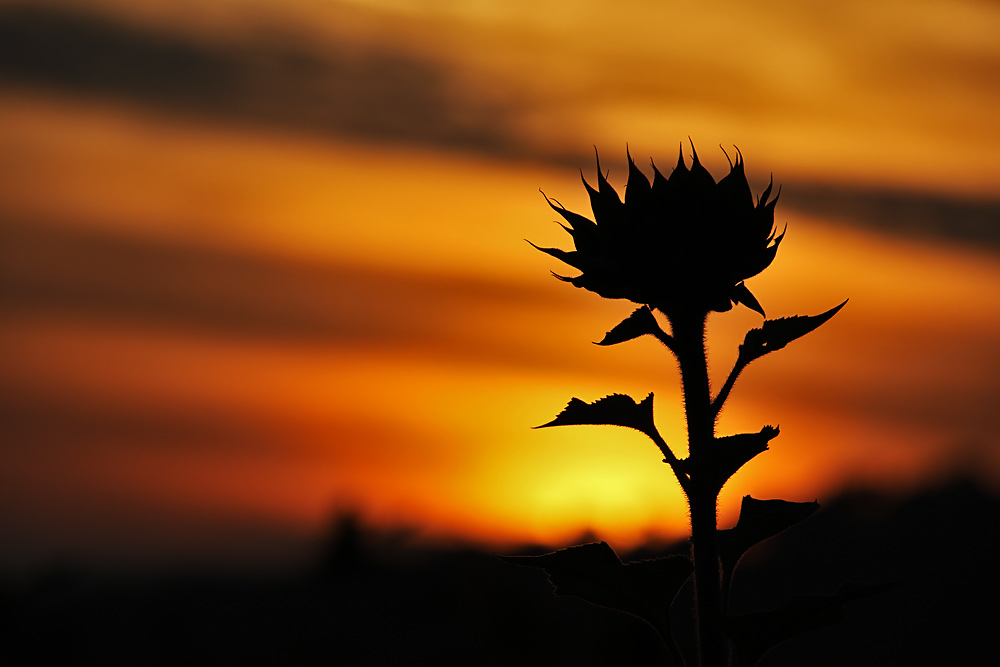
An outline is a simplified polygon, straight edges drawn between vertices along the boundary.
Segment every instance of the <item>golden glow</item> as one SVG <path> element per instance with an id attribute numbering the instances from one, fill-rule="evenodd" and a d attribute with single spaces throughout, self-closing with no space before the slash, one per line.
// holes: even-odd
<path id="1" fill-rule="evenodd" d="M 16 244 L 1 270 L 21 294 L 0 319 L 0 386 L 24 447 L 5 455 L 3 476 L 27 480 L 8 494 L 15 508 L 55 523 L 93 520 L 110 506 L 138 499 L 165 507 L 260 515 L 317 530 L 335 510 L 355 508 L 372 521 L 489 541 L 569 542 L 585 529 L 623 546 L 687 530 L 684 500 L 655 447 L 638 433 L 609 427 L 529 430 L 553 417 L 571 399 L 655 392 L 657 424 L 667 441 L 683 454 L 684 430 L 673 360 L 650 340 L 606 349 L 590 344 L 632 311 L 628 303 L 604 301 L 549 278 L 552 262 L 523 243 L 568 244 L 537 188 L 579 212 L 589 205 L 575 169 L 544 160 L 597 142 L 602 151 L 656 157 L 662 170 L 673 162 L 678 138 L 693 135 L 714 174 L 725 164 L 712 144 L 738 142 L 751 169 L 774 169 L 777 181 L 802 179 L 924 189 L 955 196 L 997 193 L 997 86 L 976 89 L 971 65 L 954 77 L 892 60 L 927 37 L 916 61 L 997 63 L 995 12 L 964 3 L 840 4 L 829 17 L 807 16 L 793 3 L 777 3 L 769 14 L 732 2 L 721 15 L 671 3 L 633 3 L 609 16 L 599 3 L 443 3 L 427 14 L 386 2 L 293 3 L 298 15 L 321 17 L 314 29 L 336 31 L 326 18 L 347 11 L 362 40 L 390 41 L 460 72 L 520 79 L 510 126 L 540 153 L 504 160 L 452 150 L 190 121 L 124 104 L 62 94 L 0 89 L 0 213 Z M 778 218 L 790 226 L 777 261 L 750 284 L 772 317 L 821 312 L 849 297 L 851 301 L 829 326 L 748 368 L 718 424 L 725 435 L 780 424 L 781 435 L 725 488 L 720 511 L 723 523 L 732 521 L 741 495 L 810 500 L 861 479 L 904 488 L 944 473 L 962 456 L 976 457 L 1000 480 L 994 398 L 1000 389 L 1000 261 L 994 252 L 896 238 L 834 225 L 778 205 Z M 710 320 L 712 382 L 720 385 L 755 314 L 741 308 Z M 238 267 L 270 266 L 287 284 L 240 269 L 187 270 L 199 251 L 216 252 Z M 138 272 L 127 252 L 171 248 L 164 263 Z M 90 246 L 53 241 L 65 233 L 125 248 L 102 256 Z M 245 3 L 217 3 L 208 30 Z M 261 329 L 221 320 L 229 308 Z M 131 303 L 121 283 L 132 283 L 143 303 Z M 854 50 L 843 49 L 845 29 L 860 40 Z M 300 316 L 304 333 L 279 328 Z M 887 87 L 885 77 L 898 70 L 903 84 Z M 896 19 L 906 24 L 889 33 L 878 27 Z M 751 172 L 755 191 L 767 181 Z"/>

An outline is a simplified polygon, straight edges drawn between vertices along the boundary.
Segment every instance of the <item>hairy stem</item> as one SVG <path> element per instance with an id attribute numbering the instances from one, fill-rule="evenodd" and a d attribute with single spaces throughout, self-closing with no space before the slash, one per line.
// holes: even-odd
<path id="1" fill-rule="evenodd" d="M 706 315 L 685 317 L 674 316 L 671 320 L 676 354 L 680 368 L 689 442 L 689 456 L 695 461 L 699 450 L 704 450 L 714 437 L 714 427 L 715 421 L 711 406 L 711 399 L 707 367 L 707 357 L 705 343 L 705 333 Z"/>
<path id="2" fill-rule="evenodd" d="M 716 413 L 713 409 L 709 384 L 705 343 L 706 317 L 703 313 L 700 317 L 671 317 L 671 323 L 681 375 L 688 435 L 690 475 L 686 491 L 691 514 L 692 536 L 692 556 L 694 567 L 695 607 L 700 667 L 724 667 L 727 662 L 728 646 L 718 624 L 722 611 L 721 570 L 717 538 L 717 507 L 718 489 L 712 479 L 711 447 L 714 435 Z"/>
<path id="3" fill-rule="evenodd" d="M 695 607 L 700 667 L 724 667 L 727 663 L 728 643 L 718 627 L 722 612 L 722 596 L 721 573 L 717 536 L 717 492 L 703 493 L 694 492 L 689 495 L 692 531 L 692 556 L 694 569 Z"/>
<path id="4" fill-rule="evenodd" d="M 689 480 L 688 474 L 685 472 L 681 463 L 657 431 L 654 431 L 648 434 L 664 455 L 663 462 L 670 466 L 683 490 L 687 493 Z"/>
<path id="5" fill-rule="evenodd" d="M 713 418 L 717 418 L 735 383 L 742 371 L 745 369 L 749 362 L 744 360 L 744 358 L 741 354 L 737 359 L 732 370 L 719 393 L 712 403 L 712 410 Z"/>

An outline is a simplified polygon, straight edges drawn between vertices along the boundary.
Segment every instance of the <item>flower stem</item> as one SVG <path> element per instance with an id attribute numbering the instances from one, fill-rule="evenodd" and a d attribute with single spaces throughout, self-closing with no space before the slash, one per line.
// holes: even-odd
<path id="1" fill-rule="evenodd" d="M 749 363 L 741 354 L 737 359 L 732 370 L 719 393 L 712 403 L 712 409 L 713 417 L 717 418 L 735 383 L 741 373 Z"/>
<path id="2" fill-rule="evenodd" d="M 713 480 L 711 456 L 716 414 L 713 409 L 709 384 L 705 338 L 706 315 L 670 318 L 681 375 L 688 434 L 690 477 L 686 492 L 690 509 L 692 533 L 692 556 L 694 571 L 696 626 L 698 637 L 699 667 L 723 667 L 727 664 L 728 645 L 719 628 L 719 620 L 722 614 L 721 570 L 717 537 L 717 502 L 719 489 Z"/>
<path id="3" fill-rule="evenodd" d="M 707 367 L 707 358 L 705 338 L 706 313 L 699 316 L 673 317 L 671 321 L 677 356 L 680 368 L 689 441 L 689 453 L 693 461 L 699 450 L 704 450 L 714 437 L 714 416 L 711 409 L 711 399 Z"/>
<path id="4" fill-rule="evenodd" d="M 722 613 L 722 598 L 721 575 L 717 537 L 717 491 L 702 495 L 696 492 L 689 494 L 692 531 L 692 556 L 694 567 L 695 608 L 700 667 L 724 667 L 727 663 L 727 643 L 719 628 L 719 623 Z"/>

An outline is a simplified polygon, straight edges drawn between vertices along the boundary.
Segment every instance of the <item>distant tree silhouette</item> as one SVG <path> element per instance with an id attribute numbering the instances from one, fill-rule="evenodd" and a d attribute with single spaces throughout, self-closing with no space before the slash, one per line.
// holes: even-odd
<path id="1" fill-rule="evenodd" d="M 597 161 L 597 189 L 583 179 L 590 201 L 594 220 L 568 210 L 553 198 L 545 200 L 564 219 L 575 246 L 573 250 L 533 246 L 581 272 L 574 277 L 552 274 L 561 280 L 609 299 L 627 299 L 640 307 L 606 334 L 600 345 L 615 345 L 651 334 L 675 356 L 680 370 L 688 439 L 688 457 L 679 459 L 657 430 L 653 417 L 653 393 L 639 402 L 618 393 L 589 403 L 574 397 L 556 418 L 540 427 L 592 424 L 625 426 L 643 433 L 656 444 L 686 495 L 691 517 L 691 554 L 624 563 L 605 542 L 572 547 L 546 555 L 503 557 L 510 562 L 545 569 L 556 592 L 637 616 L 657 631 L 673 664 L 686 664 L 671 629 L 671 603 L 692 575 L 698 666 L 753 665 L 773 646 L 797 634 L 838 620 L 842 602 L 875 591 L 875 587 L 851 586 L 832 596 L 794 599 L 776 609 L 737 616 L 727 614 L 733 573 L 745 551 L 814 513 L 818 503 L 744 498 L 737 524 L 728 530 L 717 530 L 717 507 L 719 492 L 732 475 L 767 447 L 779 429 L 766 425 L 757 433 L 717 436 L 716 420 L 740 373 L 753 361 L 824 325 L 847 301 L 818 315 L 767 320 L 746 334 L 732 371 L 713 397 L 708 378 L 705 329 L 708 314 L 743 305 L 763 315 L 765 310 L 743 282 L 770 266 L 785 234 L 775 229 L 773 180 L 754 202 L 739 149 L 727 175 L 717 182 L 700 162 L 692 141 L 693 164 L 688 168 L 682 150 L 676 166 L 667 178 L 654 166 L 651 182 L 627 153 L 629 173 L 623 200 L 611 186 Z M 669 324 L 669 334 L 661 325 L 656 312 Z"/>

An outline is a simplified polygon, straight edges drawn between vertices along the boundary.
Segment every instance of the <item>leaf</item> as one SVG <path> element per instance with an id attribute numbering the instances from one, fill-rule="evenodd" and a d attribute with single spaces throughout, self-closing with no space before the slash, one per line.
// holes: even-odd
<path id="1" fill-rule="evenodd" d="M 721 625 L 724 631 L 732 640 L 738 655 L 738 664 L 752 667 L 773 647 L 800 634 L 822 627 L 836 625 L 843 618 L 844 604 L 852 600 L 877 594 L 894 587 L 895 583 L 883 584 L 846 584 L 836 594 L 824 596 L 807 596 L 795 597 L 773 610 L 723 618 Z"/>
<path id="2" fill-rule="evenodd" d="M 656 440 L 653 435 L 656 431 L 653 416 L 653 393 L 651 393 L 637 405 L 629 395 L 613 394 L 589 404 L 577 398 L 573 398 L 559 415 L 553 420 L 536 428 L 566 425 L 615 425 L 636 429 Z"/>
<path id="3" fill-rule="evenodd" d="M 811 516 L 819 507 L 818 502 L 792 502 L 778 499 L 770 500 L 757 500 L 748 495 L 743 498 L 739 518 L 736 525 L 731 529 L 719 531 L 719 546 L 724 578 L 727 582 L 731 580 L 732 574 L 744 553 L 757 544 L 778 534 L 789 527 Z"/>
<path id="4" fill-rule="evenodd" d="M 608 543 L 602 542 L 571 547 L 539 556 L 499 556 L 504 561 L 523 566 L 540 568 L 545 571 L 556 595 L 578 597 L 590 603 L 630 614 L 644 620 L 659 631 L 666 630 L 670 604 L 690 574 L 692 567 L 689 557 L 678 555 L 623 564 Z"/>
<path id="5" fill-rule="evenodd" d="M 597 605 L 606 606 L 620 605 L 625 585 L 624 565 L 610 546 L 603 542 L 574 546 L 538 556 L 500 556 L 504 560 L 513 564 L 544 569 L 557 595 L 578 597 Z"/>
<path id="6" fill-rule="evenodd" d="M 597 345 L 608 346 L 634 339 L 647 334 L 655 335 L 664 334 L 648 306 L 644 305 L 636 310 L 627 318 L 606 333 L 604 337 Z"/>
<path id="7" fill-rule="evenodd" d="M 629 562 L 625 564 L 626 572 L 630 581 L 644 595 L 648 594 L 652 599 L 668 606 L 691 573 L 693 568 L 690 558 L 685 555 L 675 554 L 665 557 Z"/>
<path id="8" fill-rule="evenodd" d="M 813 331 L 830 319 L 847 303 L 847 299 L 843 303 L 819 315 L 813 316 L 795 316 L 773 320 L 766 320 L 761 327 L 750 330 L 746 335 L 743 343 L 740 347 L 740 356 L 744 358 L 747 363 L 764 355 L 782 348 L 792 341 Z"/>
<path id="9" fill-rule="evenodd" d="M 779 434 L 778 428 L 766 426 L 759 433 L 739 434 L 715 439 L 711 446 L 711 455 L 709 459 L 712 467 L 708 473 L 714 478 L 714 482 L 720 489 L 732 475 L 736 473 L 743 465 L 762 452 L 767 450 L 769 441 Z"/>

